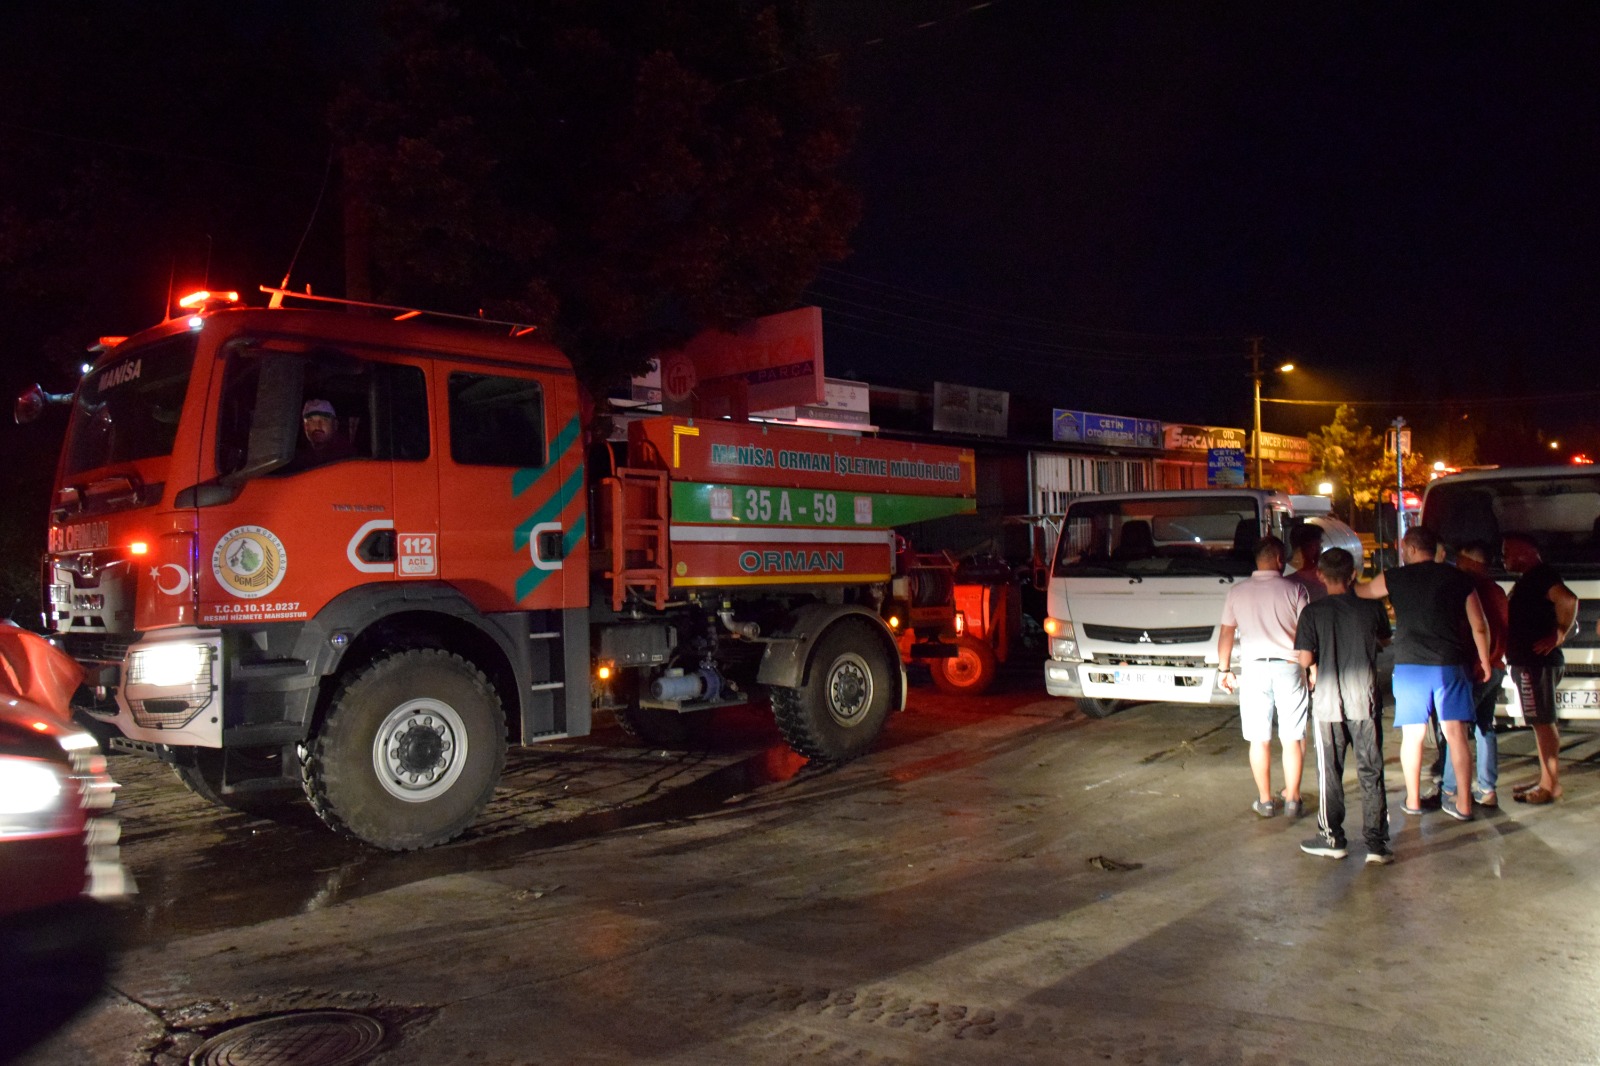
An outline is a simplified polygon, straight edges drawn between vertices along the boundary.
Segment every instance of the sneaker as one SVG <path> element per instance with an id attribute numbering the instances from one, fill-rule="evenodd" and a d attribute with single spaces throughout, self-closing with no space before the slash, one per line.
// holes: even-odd
<path id="1" fill-rule="evenodd" d="M 1318 836 L 1300 843 L 1300 849 L 1307 854 L 1335 859 L 1343 859 L 1348 853 L 1345 845 L 1329 843 L 1325 838 Z"/>
<path id="2" fill-rule="evenodd" d="M 1385 865 L 1392 864 L 1395 860 L 1395 856 L 1392 851 L 1386 847 L 1379 849 L 1368 850 L 1365 861 L 1367 865 Z"/>
<path id="3" fill-rule="evenodd" d="M 1277 811 L 1275 805 L 1269 802 L 1264 802 L 1257 800 L 1252 805 L 1252 809 L 1256 814 L 1262 818 L 1269 818 L 1274 816 Z"/>
<path id="4" fill-rule="evenodd" d="M 1289 800 L 1285 798 L 1280 794 L 1278 801 L 1287 816 L 1293 818 L 1299 818 L 1304 812 L 1304 804 L 1302 799 Z"/>

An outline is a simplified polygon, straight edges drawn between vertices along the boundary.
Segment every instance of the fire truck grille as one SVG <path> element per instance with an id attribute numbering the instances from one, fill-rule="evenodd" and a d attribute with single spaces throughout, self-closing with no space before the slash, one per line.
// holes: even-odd
<path id="1" fill-rule="evenodd" d="M 55 638 L 67 653 L 80 662 L 119 663 L 124 662 L 130 645 L 124 637 L 110 638 L 105 636 L 80 633 L 67 633 Z"/>

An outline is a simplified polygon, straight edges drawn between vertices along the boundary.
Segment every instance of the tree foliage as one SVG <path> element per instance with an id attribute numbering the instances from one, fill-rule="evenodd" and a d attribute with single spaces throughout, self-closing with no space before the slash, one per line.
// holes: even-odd
<path id="1" fill-rule="evenodd" d="M 1355 510 L 1371 510 L 1394 490 L 1396 477 L 1394 456 L 1384 454 L 1384 435 L 1359 420 L 1350 405 L 1339 405 L 1330 423 L 1309 434 L 1312 470 L 1304 478 L 1304 489 L 1311 492 L 1319 482 L 1333 482 L 1336 498 L 1349 501 Z M 1422 488 L 1430 474 L 1430 463 L 1421 452 L 1414 450 L 1405 460 L 1404 473 L 1407 486 Z"/>
<path id="2" fill-rule="evenodd" d="M 697 330 L 791 307 L 824 263 L 842 258 L 859 212 L 855 197 L 833 174 L 852 141 L 854 116 L 836 100 L 828 69 L 797 56 L 801 25 L 793 3 L 759 6 L 734 0 L 512 0 L 452 8 L 419 0 L 401 0 L 393 42 L 374 80 L 346 90 L 331 111 L 347 184 L 347 203 L 369 235 L 374 292 L 396 302 L 490 314 L 538 324 L 595 380 L 634 371 L 657 349 L 680 342 Z"/>

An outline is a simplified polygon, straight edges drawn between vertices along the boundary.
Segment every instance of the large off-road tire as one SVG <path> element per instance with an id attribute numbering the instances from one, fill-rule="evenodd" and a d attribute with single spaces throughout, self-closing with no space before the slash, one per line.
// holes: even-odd
<path id="1" fill-rule="evenodd" d="M 224 760 L 249 767 L 252 776 L 275 777 L 282 774 L 282 749 L 274 747 L 269 749 L 232 749 L 225 753 L 220 749 L 194 748 L 183 753 L 184 763 L 173 767 L 174 774 L 194 794 L 215 805 L 249 814 L 268 814 L 300 801 L 302 793 L 292 785 L 292 777 L 284 788 L 261 790 L 223 792 Z"/>
<path id="2" fill-rule="evenodd" d="M 409 649 L 382 655 L 340 686 L 319 729 L 301 748 L 302 785 L 317 814 L 331 827 L 375 847 L 396 851 L 423 848 L 449 841 L 466 829 L 486 806 L 503 770 L 506 752 L 506 722 L 500 699 L 483 673 L 462 657 L 438 649 Z"/>
<path id="3" fill-rule="evenodd" d="M 987 691 L 992 685 L 997 675 L 998 665 L 995 653 L 987 642 L 964 634 L 957 641 L 958 654 L 954 657 L 930 660 L 930 671 L 934 682 L 941 691 L 955 695 L 978 696 Z"/>
<path id="4" fill-rule="evenodd" d="M 1105 698 L 1081 697 L 1075 699 L 1078 708 L 1086 715 L 1098 719 L 1105 718 L 1115 713 L 1126 705 L 1126 701 Z"/>
<path id="5" fill-rule="evenodd" d="M 841 763 L 864 754 L 880 734 L 893 707 L 896 665 L 885 645 L 866 623 L 849 620 L 834 624 L 815 645 L 805 682 L 797 688 L 773 688 L 770 699 L 779 730 L 793 749 L 812 760 Z"/>

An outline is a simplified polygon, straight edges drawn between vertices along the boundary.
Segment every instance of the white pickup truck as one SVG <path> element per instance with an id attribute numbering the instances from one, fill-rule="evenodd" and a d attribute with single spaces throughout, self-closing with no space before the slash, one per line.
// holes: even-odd
<path id="1" fill-rule="evenodd" d="M 1493 574 L 1508 592 L 1515 579 L 1499 565 L 1500 538 L 1509 532 L 1530 535 L 1540 547 L 1543 559 L 1553 565 L 1580 601 L 1574 630 L 1563 644 L 1565 674 L 1555 693 L 1559 718 L 1600 720 L 1600 515 L 1600 468 L 1591 465 L 1485 469 L 1462 472 L 1430 482 L 1424 495 L 1421 520 L 1452 552 L 1474 540 L 1490 548 Z M 1507 684 L 1496 713 L 1520 720 L 1521 709 L 1514 686 Z"/>
<path id="2" fill-rule="evenodd" d="M 1217 630 L 1228 589 L 1253 571 L 1255 544 L 1268 533 L 1288 542 L 1291 529 L 1300 522 L 1323 528 L 1325 549 L 1342 546 L 1360 562 L 1363 548 L 1355 532 L 1311 501 L 1265 490 L 1219 489 L 1096 495 L 1073 501 L 1064 517 L 1048 580 L 1049 657 L 1044 668 L 1048 694 L 1074 698 L 1087 715 L 1105 716 L 1126 700 L 1236 705 L 1237 697 L 1218 686 Z"/>

